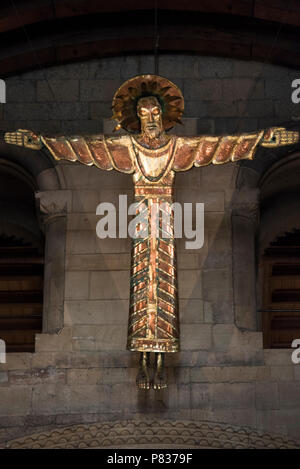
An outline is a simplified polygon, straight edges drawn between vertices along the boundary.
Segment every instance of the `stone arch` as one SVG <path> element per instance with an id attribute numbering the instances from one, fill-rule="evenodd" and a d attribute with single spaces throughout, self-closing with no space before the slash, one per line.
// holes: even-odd
<path id="1" fill-rule="evenodd" d="M 37 214 L 35 208 L 34 194 L 37 189 L 36 179 L 26 169 L 11 161 L 0 159 L 0 176 L 2 180 L 0 194 L 1 217 L 0 222 L 0 232 L 4 235 L 9 236 L 13 236 L 21 238 L 25 241 L 35 245 L 39 244 L 40 238 L 40 229 Z"/>
<path id="2" fill-rule="evenodd" d="M 56 332 L 62 329 L 63 323 L 64 284 L 65 268 L 66 218 L 68 207 L 70 203 L 70 192 L 65 190 L 65 185 L 59 167 L 49 154 L 47 150 L 35 151 L 0 143 L 0 169 L 13 175 L 31 187 L 33 195 L 33 202 L 35 196 L 36 212 L 40 228 L 45 236 L 45 258 L 44 281 L 43 326 L 43 332 Z M 35 241 L 37 235 L 30 225 L 31 218 L 21 215 L 24 223 L 18 228 L 23 236 L 29 237 L 31 241 Z M 51 285 L 56 282 L 58 286 L 54 300 L 51 294 Z M 11 219 L 16 207 L 7 211 L 7 220 Z M 4 222 L 2 217 L 0 224 Z"/>
<path id="3" fill-rule="evenodd" d="M 0 164 L 8 167 L 15 168 L 15 170 L 26 175 L 33 185 L 35 190 L 56 190 L 63 189 L 64 185 L 61 179 L 56 163 L 52 158 L 47 150 L 35 151 L 21 148 L 16 146 L 0 143 Z"/>
<path id="4" fill-rule="evenodd" d="M 270 168 L 261 179 L 260 184 L 260 226 L 258 244 L 259 248 L 258 255 L 261 256 L 267 246 L 278 236 L 290 231 L 294 228 L 300 229 L 299 205 L 300 207 L 300 187 L 299 183 L 300 177 L 300 153 L 295 153 L 279 161 Z"/>
<path id="5" fill-rule="evenodd" d="M 43 269 L 44 271 L 44 238 L 35 204 L 36 181 L 28 171 L 13 162 L 7 161 L 0 161 L 0 247 L 1 266 L 0 270 L 1 290 L 0 335 L 6 344 L 7 353 L 20 352 L 33 352 L 35 348 L 35 337 L 42 329 Z"/>
<path id="6" fill-rule="evenodd" d="M 262 314 L 273 314 L 272 311 L 265 311 L 265 293 L 266 281 L 264 272 L 267 268 L 265 264 L 266 259 L 265 254 L 271 244 L 279 238 L 300 229 L 300 219 L 299 215 L 300 197 L 300 187 L 299 183 L 300 173 L 300 152 L 295 152 L 280 159 L 267 169 L 261 177 L 259 181 L 260 197 L 260 217 L 256 243 L 257 280 L 256 282 L 257 314 L 258 328 L 264 330 L 264 347 L 270 347 L 266 338 L 267 332 L 267 327 L 262 325 L 267 321 Z"/>
<path id="7" fill-rule="evenodd" d="M 275 236 L 291 230 L 297 217 L 297 205 L 300 201 L 299 181 L 300 171 L 300 163 L 299 152 L 293 152 L 288 155 L 285 147 L 278 147 L 267 153 L 266 149 L 260 148 L 254 161 L 243 162 L 238 165 L 235 187 L 231 202 L 232 214 L 233 264 L 234 298 L 235 322 L 238 327 L 253 330 L 261 329 L 260 318 L 257 312 L 261 305 L 261 272 L 259 268 L 259 259 L 264 249 Z M 290 216 L 286 216 L 286 207 L 290 207 Z M 294 124 L 287 124 L 288 127 L 294 128 Z M 287 189 L 290 195 L 283 195 Z M 299 216 L 297 222 L 300 228 Z"/>
<path id="8" fill-rule="evenodd" d="M 80 449 L 99 448 L 123 449 L 159 448 L 163 449 L 182 448 L 207 448 L 241 449 L 252 448 L 274 448 L 279 449 L 300 448 L 300 444 L 285 436 L 261 432 L 248 427 L 243 427 L 223 424 L 223 423 L 169 420 L 158 420 L 148 419 L 146 420 L 130 420 L 111 422 L 100 422 L 89 424 L 82 424 L 65 427 L 59 427 L 39 432 L 6 442 L 2 447 L 12 449 Z"/>
<path id="9" fill-rule="evenodd" d="M 18 16 L 14 9 L 0 6 L 0 10 L 5 20 L 0 27 L 0 32 L 4 36 L 2 51 L 0 47 L 2 76 L 36 67 L 36 54 L 31 53 L 17 41 L 24 41 L 24 34 L 20 34 L 23 25 L 17 20 L 20 16 L 29 37 L 34 36 L 33 44 L 40 65 L 56 64 L 62 61 L 67 62 L 94 57 L 114 56 L 121 52 L 129 54 L 142 52 L 153 53 L 153 2 L 144 2 L 142 6 L 137 0 L 132 0 L 129 5 L 120 0 L 116 0 L 111 4 L 94 2 L 86 3 L 78 0 L 76 8 L 71 4 L 46 5 L 42 0 L 37 0 L 31 6 L 28 2 L 18 5 Z M 235 0 L 234 7 L 222 2 L 213 1 L 208 4 L 191 0 L 187 4 L 162 2 L 158 6 L 159 24 L 164 26 L 164 32 L 159 42 L 159 53 L 182 52 L 235 57 L 251 60 L 263 61 L 274 37 L 274 28 L 284 25 L 268 58 L 269 62 L 286 64 L 297 67 L 299 63 L 297 46 L 299 31 L 299 15 L 294 8 L 290 12 L 282 5 L 270 6 L 266 5 L 255 8 L 241 0 Z M 226 21 L 226 31 L 220 31 L 220 21 Z M 182 31 L 179 40 L 177 31 Z M 256 31 L 255 39 L 251 32 Z"/>

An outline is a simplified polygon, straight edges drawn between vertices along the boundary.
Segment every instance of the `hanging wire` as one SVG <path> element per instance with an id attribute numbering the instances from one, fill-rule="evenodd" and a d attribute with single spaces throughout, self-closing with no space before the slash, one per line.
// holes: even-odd
<path id="1" fill-rule="evenodd" d="M 21 17 L 17 8 L 15 4 L 14 0 L 10 0 L 11 5 L 14 11 L 20 25 L 23 31 L 30 48 L 35 58 L 36 63 L 41 71 L 42 71 L 44 78 L 47 83 L 53 98 L 53 100 L 57 107 L 59 111 L 60 116 L 63 116 L 62 109 L 59 102 L 58 102 L 56 98 L 55 93 L 49 81 L 46 73 L 39 60 L 36 49 L 34 48 L 31 40 L 23 22 L 22 23 Z M 63 128 L 64 119 L 61 119 L 62 125 Z"/>
<path id="2" fill-rule="evenodd" d="M 155 1 L 154 14 L 154 74 L 157 75 L 159 74 L 159 53 L 158 55 L 159 41 L 158 22 L 158 0 L 153 0 Z"/>
<path id="3" fill-rule="evenodd" d="M 55 93 L 50 82 L 49 81 L 44 69 L 41 64 L 38 57 L 37 52 L 33 45 L 25 26 L 22 21 L 18 10 L 15 4 L 14 0 L 10 0 L 11 5 L 17 17 L 33 55 L 40 70 L 41 70 L 50 90 L 52 96 L 61 116 L 63 115 L 61 105 L 56 99 Z M 236 132 L 239 130 L 241 122 L 246 113 L 247 105 L 254 93 L 258 82 L 261 78 L 266 65 L 269 63 L 272 53 L 277 42 L 282 29 L 286 22 L 280 24 L 262 66 L 261 70 L 254 80 L 253 84 L 249 92 L 247 97 L 244 111 L 240 115 L 236 127 Z M 157 76 L 159 73 L 159 51 L 158 53 L 159 45 L 158 18 L 158 0 L 154 0 L 154 72 Z M 286 11 L 286 15 L 290 12 L 291 0 L 289 0 Z"/>
<path id="4" fill-rule="evenodd" d="M 266 65 L 270 63 L 270 60 L 272 56 L 272 53 L 278 40 L 280 34 L 284 26 L 287 22 L 285 21 L 280 24 L 276 32 L 274 37 L 270 48 L 267 53 L 262 65 L 261 69 L 259 73 L 255 78 L 252 86 L 249 91 L 248 95 L 246 99 L 245 106 L 243 111 L 240 115 L 237 122 L 236 126 L 235 133 L 239 131 L 240 124 L 246 113 L 248 103 L 252 97 L 258 83 L 262 76 L 265 69 Z M 291 0 L 289 0 L 285 12 L 286 13 L 285 17 L 286 19 L 289 12 L 290 12 Z"/>
<path id="5" fill-rule="evenodd" d="M 240 126 L 242 120 L 245 115 L 248 103 L 252 97 L 255 90 L 258 82 L 261 78 L 264 70 L 268 62 L 271 58 L 273 51 L 283 27 L 286 23 L 286 21 L 280 24 L 275 35 L 270 48 L 266 56 L 259 74 L 256 77 L 247 97 L 244 110 L 239 117 L 234 133 L 238 133 Z M 242 164 L 238 164 L 236 179 L 238 185 L 238 183 L 242 168 Z M 289 12 L 291 4 L 291 0 L 288 1 L 286 12 L 286 19 Z M 270 159 L 273 157 L 272 152 L 268 151 L 268 158 Z"/>

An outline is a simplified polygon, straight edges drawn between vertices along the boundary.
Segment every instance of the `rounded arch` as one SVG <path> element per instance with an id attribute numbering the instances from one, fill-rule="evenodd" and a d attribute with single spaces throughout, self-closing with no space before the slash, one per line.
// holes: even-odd
<path id="1" fill-rule="evenodd" d="M 273 164 L 271 168 L 264 174 L 259 183 L 260 189 L 260 225 L 258 243 L 258 256 L 261 257 L 268 246 L 275 238 L 288 232 L 290 232 L 294 229 L 300 229 L 300 219 L 299 215 L 300 199 L 300 153 L 298 152 L 287 156 Z"/>
<path id="2" fill-rule="evenodd" d="M 214 448 L 234 449 L 257 448 L 300 448 L 300 443 L 287 437 L 270 433 L 263 433 L 251 428 L 212 422 L 205 422 L 170 420 L 158 420 L 149 419 L 145 420 L 130 420 L 111 422 L 107 421 L 90 424 L 82 424 L 65 427 L 57 427 L 50 430 L 39 432 L 6 442 L 4 448 L 15 449 L 58 449 L 119 448 L 133 448 L 137 449 L 146 448 L 162 448 L 166 449 L 179 448 L 201 448 L 205 449 Z"/>
<path id="3" fill-rule="evenodd" d="M 34 190 L 53 190 L 62 189 L 62 183 L 56 168 L 56 163 L 49 154 L 47 150 L 35 151 L 3 143 L 0 143 L 0 166 L 9 171 L 14 171 L 19 174 L 20 177 L 26 177 L 28 181 L 32 184 Z"/>
<path id="4" fill-rule="evenodd" d="M 6 208 L 8 224 L 3 228 L 13 236 L 17 229 L 18 236 L 17 240 L 26 240 L 37 248 L 43 251 L 44 276 L 43 287 L 43 323 L 42 328 L 43 332 L 51 333 L 56 332 L 63 327 L 65 260 L 65 250 L 67 226 L 66 217 L 69 191 L 60 190 L 66 188 L 62 171 L 59 171 L 59 166 L 47 150 L 35 151 L 2 143 L 0 147 L 0 178 L 2 172 L 9 172 L 11 177 L 13 177 L 31 190 L 31 202 L 28 195 L 28 205 L 27 210 L 20 210 L 20 199 L 16 190 L 12 204 L 6 203 Z M 51 284 L 57 279 L 57 292 L 55 296 L 51 295 Z M 52 267 L 55 263 L 56 268 L 54 273 Z M 39 242 L 43 237 L 43 243 Z"/>
<path id="5" fill-rule="evenodd" d="M 112 56 L 118 54 L 153 53 L 154 35 L 154 5 L 153 0 L 141 2 L 134 0 L 128 4 L 118 0 L 109 3 L 80 1 L 72 2 L 50 2 L 47 6 L 43 0 L 34 2 L 26 1 L 14 8 L 0 5 L 2 21 L 0 27 L 3 47 L 0 51 L 2 77 L 37 67 L 37 57 L 39 66 L 53 65 L 90 58 Z M 181 52 L 208 55 L 227 56 L 250 60 L 265 61 L 266 57 L 274 63 L 291 66 L 297 68 L 299 64 L 297 45 L 299 41 L 299 7 L 294 3 L 288 12 L 284 5 L 257 5 L 253 7 L 252 3 L 241 0 L 235 0 L 234 6 L 215 0 L 205 3 L 194 0 L 184 3 L 178 0 L 171 2 L 161 0 L 158 7 L 159 29 L 159 53 Z M 34 50 L 29 50 L 24 41 L 24 27 Z M 268 54 L 273 41 L 272 54 Z"/>
<path id="6" fill-rule="evenodd" d="M 42 332 L 43 286 L 44 254 L 45 248 L 45 238 L 35 200 L 35 191 L 39 188 L 36 179 L 27 169 L 11 160 L 0 159 L 0 276 L 0 331 L 1 339 L 5 340 L 7 353 L 22 352 L 35 352 L 35 334 Z"/>
<path id="7" fill-rule="evenodd" d="M 38 247 L 41 243 L 41 234 L 40 225 L 36 208 L 34 193 L 38 188 L 37 183 L 33 175 L 24 168 L 12 161 L 0 158 L 0 206 L 1 210 L 0 229 L 1 236 L 6 238 L 17 239 L 22 243 L 28 244 Z"/>
<path id="8" fill-rule="evenodd" d="M 298 212 L 300 197 L 299 177 L 300 173 L 300 154 L 294 147 L 291 151 L 284 147 L 274 148 L 269 154 L 263 147 L 259 149 L 256 158 L 252 161 L 239 163 L 238 167 L 234 193 L 232 197 L 233 257 L 234 296 L 235 306 L 235 320 L 237 326 L 254 330 L 261 330 L 261 314 L 257 312 L 262 308 L 263 275 L 260 261 L 265 248 L 276 236 L 292 229 L 294 225 L 300 226 Z M 239 278 L 247 279 L 247 296 Z M 289 208 L 289 215 L 286 214 Z"/>
<path id="9" fill-rule="evenodd" d="M 257 291 L 257 301 L 259 313 L 258 318 L 263 334 L 263 342 L 264 348 L 289 348 L 294 338 L 299 336 L 299 314 L 300 302 L 298 296 L 298 291 L 300 279 L 300 264 L 299 247 L 300 219 L 299 215 L 300 197 L 300 153 L 296 152 L 287 156 L 273 164 L 262 176 L 259 183 L 260 189 L 260 221 L 257 239 L 257 258 L 258 264 Z"/>

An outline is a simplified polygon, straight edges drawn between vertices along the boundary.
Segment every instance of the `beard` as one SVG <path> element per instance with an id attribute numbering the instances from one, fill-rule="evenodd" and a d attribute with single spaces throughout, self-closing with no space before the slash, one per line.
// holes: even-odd
<path id="1" fill-rule="evenodd" d="M 158 148 L 162 145 L 168 140 L 163 129 L 162 130 L 158 127 L 151 129 L 145 129 L 140 135 L 138 139 L 140 143 L 146 147 L 151 148 Z"/>
<path id="2" fill-rule="evenodd" d="M 144 130 L 144 134 L 146 138 L 151 139 L 155 139 L 160 137 L 161 133 L 161 129 L 159 127 L 147 128 L 147 126 Z"/>

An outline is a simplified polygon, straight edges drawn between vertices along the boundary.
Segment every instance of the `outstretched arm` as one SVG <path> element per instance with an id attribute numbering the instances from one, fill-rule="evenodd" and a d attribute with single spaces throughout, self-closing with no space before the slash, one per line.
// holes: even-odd
<path id="1" fill-rule="evenodd" d="M 52 156 L 57 160 L 65 160 L 74 162 L 78 161 L 83 164 L 91 166 L 94 165 L 103 170 L 110 170 L 115 169 L 121 172 L 132 173 L 134 168 L 129 152 L 126 137 L 110 137 L 106 138 L 102 135 L 91 136 L 57 137 L 51 138 L 38 135 L 28 130 L 20 129 L 14 132 L 5 132 L 4 139 L 6 143 L 20 146 L 34 150 L 41 150 L 44 146 L 48 149 Z"/>
<path id="2" fill-rule="evenodd" d="M 33 131 L 20 129 L 14 132 L 6 132 L 4 135 L 4 140 L 6 143 L 15 145 L 27 148 L 34 150 L 41 150 L 43 146 L 42 139 L 41 141 L 41 136 L 36 135 Z"/>
<path id="3" fill-rule="evenodd" d="M 203 136 L 191 138 L 183 137 L 178 137 L 177 153 L 174 159 L 173 169 L 176 171 L 183 171 L 187 170 L 193 166 L 199 167 L 211 164 L 223 164 L 231 161 L 233 162 L 245 159 L 253 159 L 259 145 L 266 147 L 278 147 L 297 143 L 299 140 L 299 132 L 295 131 L 289 131 L 284 128 L 278 127 L 267 129 L 256 132 L 232 136 Z"/>
<path id="4" fill-rule="evenodd" d="M 264 147 L 277 147 L 284 146 L 297 143 L 299 142 L 299 131 L 289 131 L 283 127 L 276 127 L 272 128 L 266 130 L 261 141 L 260 140 L 260 145 Z"/>

